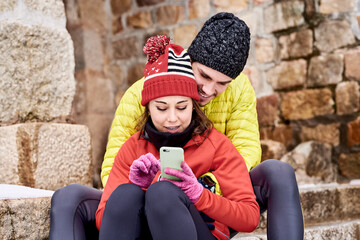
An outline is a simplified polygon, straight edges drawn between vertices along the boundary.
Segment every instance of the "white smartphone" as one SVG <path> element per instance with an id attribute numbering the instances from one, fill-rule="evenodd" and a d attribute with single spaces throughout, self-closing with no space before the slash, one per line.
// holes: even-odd
<path id="1" fill-rule="evenodd" d="M 184 162 L 184 152 L 182 148 L 178 147 L 168 147 L 164 146 L 160 148 L 160 155 L 161 173 L 161 177 L 167 178 L 167 179 L 179 181 L 182 180 L 177 177 L 164 173 L 165 168 L 170 168 L 175 169 L 182 170 L 181 166 L 180 165 L 183 160 Z"/>

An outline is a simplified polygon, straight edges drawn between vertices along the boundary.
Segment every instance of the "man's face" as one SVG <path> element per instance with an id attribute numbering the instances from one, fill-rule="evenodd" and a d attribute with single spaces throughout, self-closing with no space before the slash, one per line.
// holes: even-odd
<path id="1" fill-rule="evenodd" d="M 232 80 L 230 77 L 220 72 L 197 62 L 192 62 L 192 66 L 200 97 L 199 105 L 204 106 L 217 96 L 226 90 L 226 89 Z"/>

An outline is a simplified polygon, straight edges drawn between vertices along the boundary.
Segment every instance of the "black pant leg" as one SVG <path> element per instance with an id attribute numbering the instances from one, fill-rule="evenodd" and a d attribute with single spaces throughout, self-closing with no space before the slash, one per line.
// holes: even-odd
<path id="1" fill-rule="evenodd" d="M 49 240 L 94 240 L 98 239 L 98 233 L 95 222 L 95 215 L 102 193 L 102 191 L 86 186 L 77 184 L 73 184 L 57 190 L 53 195 L 51 201 L 50 224 Z"/>
<path id="2" fill-rule="evenodd" d="M 106 204 L 100 229 L 100 240 L 104 240 L 119 239 L 123 240 L 146 239 L 152 239 L 149 233 L 146 219 L 144 213 L 145 192 L 139 187 L 133 184 L 122 184 L 115 189 L 111 194 Z"/>
<path id="3" fill-rule="evenodd" d="M 295 175 L 294 170 L 289 164 L 276 160 L 266 160 L 258 165 L 250 171 L 250 175 L 256 198 L 262 212 L 267 211 L 267 236 L 268 240 L 302 240 L 304 233 L 304 225 L 298 187 Z"/>
<path id="4" fill-rule="evenodd" d="M 169 240 L 167 239 L 176 240 L 190 239 L 207 240 L 216 240 L 194 205 L 181 189 L 169 182 L 165 181 L 161 181 L 155 183 L 150 186 L 146 193 L 145 202 L 145 212 L 151 233 L 154 239 L 161 240 Z"/>

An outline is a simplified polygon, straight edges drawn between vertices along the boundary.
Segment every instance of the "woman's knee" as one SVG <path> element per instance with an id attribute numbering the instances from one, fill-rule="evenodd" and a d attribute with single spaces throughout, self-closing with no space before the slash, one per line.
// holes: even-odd
<path id="1" fill-rule="evenodd" d="M 272 185 L 288 185 L 291 181 L 296 182 L 296 178 L 295 173 L 293 167 L 289 164 L 278 160 L 270 159 L 263 162 L 256 167 L 257 172 L 254 174 L 256 174 L 262 178 L 267 184 Z"/>
<path id="2" fill-rule="evenodd" d="M 141 188 L 136 185 L 132 184 L 123 184 L 119 186 L 111 193 L 111 194 L 106 204 L 105 210 L 107 214 L 116 215 L 121 215 L 125 214 L 129 210 L 139 209 L 143 208 L 144 204 L 144 197 L 145 193 L 144 192 Z"/>
<path id="3" fill-rule="evenodd" d="M 88 200 L 93 200 L 100 201 L 102 193 L 100 190 L 86 186 L 78 184 L 72 184 L 67 186 L 66 186 L 55 191 L 55 192 L 52 197 L 51 202 L 52 209 L 58 207 L 64 209 L 73 209 L 75 210 L 78 206 L 80 204 L 87 201 Z"/>

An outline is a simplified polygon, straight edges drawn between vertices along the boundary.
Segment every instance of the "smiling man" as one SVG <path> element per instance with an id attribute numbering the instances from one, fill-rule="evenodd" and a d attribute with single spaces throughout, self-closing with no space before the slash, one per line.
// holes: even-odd
<path id="1" fill-rule="evenodd" d="M 289 164 L 275 160 L 268 160 L 260 163 L 261 151 L 256 106 L 256 96 L 248 78 L 242 72 L 248 57 L 250 45 L 250 33 L 246 23 L 230 13 L 218 13 L 206 21 L 204 25 L 193 41 L 188 50 L 192 63 L 192 67 L 197 85 L 200 98 L 199 103 L 203 112 L 213 123 L 215 128 L 227 136 L 244 159 L 248 169 L 256 197 L 262 213 L 267 209 L 267 235 L 269 240 L 293 239 L 291 240 L 303 239 L 304 226 L 298 188 L 293 168 Z M 110 172 L 116 155 L 125 141 L 137 131 L 136 126 L 137 121 L 144 111 L 144 107 L 141 104 L 141 93 L 144 83 L 144 79 L 140 79 L 129 88 L 122 98 L 116 111 L 112 125 L 102 168 L 101 177 L 104 188 Z M 86 199 L 89 195 L 86 187 L 77 185 L 62 189 L 54 194 L 53 202 L 59 204 L 53 204 L 52 211 L 58 211 L 67 212 L 61 204 L 62 199 L 78 203 L 79 207 L 71 205 L 75 216 L 65 216 L 58 220 L 52 217 L 52 226 L 50 230 L 50 236 L 56 234 L 51 230 L 56 228 L 60 229 L 61 222 L 70 222 L 77 217 L 81 218 L 81 214 L 78 209 L 85 211 L 87 216 L 92 219 L 80 219 L 84 225 L 91 226 L 90 222 L 94 225 L 94 206 L 88 203 Z M 76 236 L 77 229 L 73 227 L 62 232 L 73 232 Z M 100 190 L 97 196 L 91 195 L 95 199 L 100 199 L 101 195 Z M 70 191 L 73 195 L 71 201 L 69 197 Z"/>

